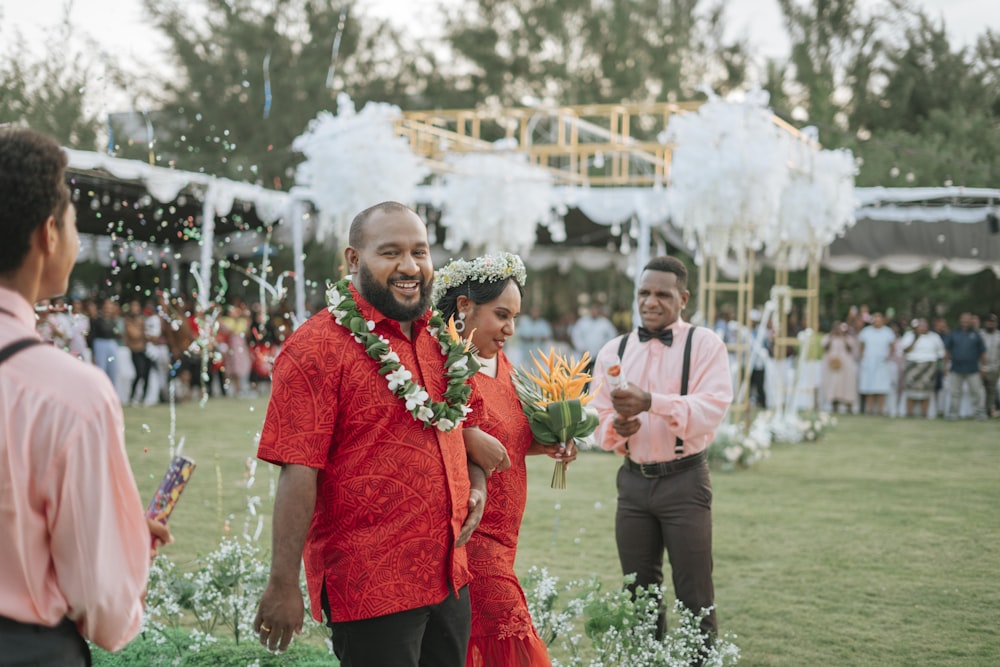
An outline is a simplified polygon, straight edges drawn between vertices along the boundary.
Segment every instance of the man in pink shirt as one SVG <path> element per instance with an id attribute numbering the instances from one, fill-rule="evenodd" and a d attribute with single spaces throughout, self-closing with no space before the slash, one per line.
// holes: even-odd
<path id="1" fill-rule="evenodd" d="M 616 515 L 616 538 L 623 574 L 636 573 L 636 587 L 660 586 L 663 581 L 663 551 L 668 551 L 675 595 L 694 614 L 714 606 L 711 506 L 712 492 L 705 452 L 732 401 L 732 388 L 726 344 L 710 329 L 696 329 L 679 317 L 689 299 L 686 266 L 674 257 L 651 258 L 639 278 L 637 297 L 641 325 L 638 330 L 608 342 L 600 351 L 595 368 L 596 397 L 592 403 L 601 418 L 596 437 L 603 448 L 626 456 L 617 476 L 618 504 Z M 614 389 L 605 371 L 617 356 L 621 357 L 621 374 L 628 386 Z M 714 608 L 700 624 L 708 642 L 718 630 Z M 666 614 L 661 610 L 657 630 L 658 638 L 665 632 Z"/>
<path id="2" fill-rule="evenodd" d="M 165 526 L 147 521 L 125 451 L 122 410 L 109 378 L 97 369 L 52 346 L 39 344 L 33 303 L 63 294 L 79 248 L 75 213 L 65 181 L 66 156 L 55 141 L 29 130 L 0 130 L 0 272 L 0 630 L 1 664 L 89 665 L 89 651 L 83 637 L 110 651 L 123 647 L 139 630 L 150 555 L 151 531 L 156 543 L 171 541 Z"/>

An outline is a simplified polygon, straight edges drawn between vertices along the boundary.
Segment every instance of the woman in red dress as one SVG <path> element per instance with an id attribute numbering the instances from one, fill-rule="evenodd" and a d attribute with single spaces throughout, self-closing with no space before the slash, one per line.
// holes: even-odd
<path id="1" fill-rule="evenodd" d="M 488 479 L 488 500 L 482 520 L 466 547 L 472 581 L 469 585 L 472 614 L 472 630 L 466 667 L 546 667 L 551 664 L 546 647 L 532 624 L 525 597 L 514 570 L 518 534 L 527 498 L 525 455 L 545 454 L 567 462 L 575 458 L 575 448 L 546 447 L 534 440 L 513 385 L 511 364 L 503 351 L 506 341 L 514 334 L 516 318 L 520 312 L 525 270 L 519 256 L 500 252 L 470 261 L 456 260 L 438 271 L 435 278 L 435 301 L 445 320 L 453 316 L 460 335 L 472 336 L 481 368 L 472 381 L 482 397 L 485 411 L 480 428 L 501 441 L 507 447 L 512 466 L 508 470 L 494 474 Z"/>

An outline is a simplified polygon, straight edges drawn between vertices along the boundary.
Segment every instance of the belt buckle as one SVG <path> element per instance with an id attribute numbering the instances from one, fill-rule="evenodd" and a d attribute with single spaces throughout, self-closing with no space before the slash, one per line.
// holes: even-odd
<path id="1" fill-rule="evenodd" d="M 651 479 L 657 478 L 661 476 L 659 473 L 659 468 L 657 464 L 640 463 L 639 465 L 640 473 L 644 478 Z M 653 470 L 655 472 L 652 474 L 647 474 L 647 467 Z"/>

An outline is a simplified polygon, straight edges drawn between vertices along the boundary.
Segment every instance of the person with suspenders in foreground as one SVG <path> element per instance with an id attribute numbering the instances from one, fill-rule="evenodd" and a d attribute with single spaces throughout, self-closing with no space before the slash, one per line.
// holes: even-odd
<path id="1" fill-rule="evenodd" d="M 637 301 L 641 324 L 638 329 L 608 342 L 599 353 L 594 369 L 595 398 L 590 405 L 597 409 L 601 422 L 595 434 L 601 447 L 625 456 L 617 475 L 616 541 L 623 574 L 636 574 L 635 588 L 662 585 L 664 548 L 669 556 L 675 596 L 694 614 L 714 606 L 711 506 L 712 494 L 706 451 L 732 402 L 733 391 L 725 343 L 710 329 L 697 329 L 680 318 L 689 297 L 686 266 L 674 257 L 655 257 L 646 264 L 638 280 Z M 700 624 L 707 645 L 719 631 L 714 608 Z M 661 639 L 666 629 L 665 609 L 661 607 L 656 636 Z"/>
<path id="2" fill-rule="evenodd" d="M 54 140 L 30 130 L 0 128 L 0 319 L 0 518 L 0 666 L 37 664 L 73 667 L 91 664 L 86 638 L 109 651 L 121 648 L 139 632 L 150 560 L 158 544 L 172 541 L 167 527 L 147 519 L 125 451 L 123 417 L 119 400 L 108 377 L 93 366 L 41 341 L 35 330 L 34 302 L 64 294 L 79 249 L 76 216 L 65 181 L 66 155 Z"/>

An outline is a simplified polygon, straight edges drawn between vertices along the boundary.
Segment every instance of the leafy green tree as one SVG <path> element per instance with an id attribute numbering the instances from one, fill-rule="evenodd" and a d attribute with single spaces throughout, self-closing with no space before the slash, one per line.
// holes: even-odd
<path id="1" fill-rule="evenodd" d="M 771 91 L 779 90 L 777 97 L 805 110 L 808 124 L 819 127 L 824 142 L 830 142 L 827 137 L 834 128 L 845 129 L 845 111 L 849 111 L 853 100 L 870 86 L 874 63 L 879 56 L 880 43 L 877 37 L 878 17 L 864 18 L 858 8 L 858 0 L 814 0 L 802 5 L 796 0 L 778 0 L 791 43 L 786 79 L 780 79 L 781 69 L 775 66 L 766 78 Z M 849 92 L 851 98 L 845 103 L 842 97 Z"/>
<path id="2" fill-rule="evenodd" d="M 909 187 L 936 187 L 952 185 L 975 187 L 994 187 L 1000 178 L 1000 134 L 997 130 L 997 120 L 981 110 L 969 110 L 958 108 L 949 110 L 934 109 L 927 118 L 921 121 L 916 132 L 894 129 L 880 132 L 867 142 L 857 141 L 852 147 L 855 153 L 863 157 L 857 181 L 858 185 Z"/>
<path id="3" fill-rule="evenodd" d="M 89 150 L 96 148 L 100 121 L 93 112 L 86 107 L 86 92 L 88 83 L 92 78 L 92 62 L 78 56 L 82 50 L 100 53 L 91 42 L 77 47 L 78 41 L 68 23 L 64 21 L 55 30 L 54 43 L 61 45 L 52 49 L 43 57 L 33 57 L 22 35 L 16 34 L 0 56 L 0 123 L 13 123 L 27 126 L 52 136 L 65 145 L 75 148 Z"/>
<path id="4" fill-rule="evenodd" d="M 699 0 L 568 0 L 556 3 L 533 0 L 468 0 L 446 19 L 446 36 L 457 61 L 455 86 L 463 95 L 462 106 L 490 103 L 507 106 L 520 105 L 530 99 L 556 104 L 614 103 L 690 99 L 698 85 L 709 83 L 725 90 L 738 84 L 745 76 L 747 61 L 744 45 L 723 39 L 722 6 L 701 12 Z"/>
<path id="5" fill-rule="evenodd" d="M 906 0 L 895 0 L 884 12 L 863 16 L 856 0 L 814 0 L 803 5 L 793 0 L 779 0 L 793 44 L 788 71 L 775 64 L 767 77 L 770 85 L 781 92 L 771 98 L 782 104 L 807 110 L 809 124 L 818 125 L 824 145 L 851 148 L 861 161 L 858 185 L 937 186 L 955 184 L 974 186 L 992 185 L 996 179 L 997 127 L 1000 114 L 1000 39 L 988 30 L 973 48 L 952 48 L 943 24 L 936 23 L 922 10 Z"/>
<path id="6" fill-rule="evenodd" d="M 386 23 L 361 17 L 352 10 L 356 3 L 332 3 L 316 0 L 290 0 L 266 4 L 253 0 L 202 0 L 195 2 L 144 0 L 146 11 L 170 40 L 177 74 L 162 83 L 161 112 L 151 119 L 155 127 L 157 160 L 196 170 L 284 189 L 291 185 L 296 159 L 289 146 L 319 110 L 336 111 L 336 96 L 345 91 L 360 108 L 368 99 L 400 104 L 420 91 L 421 82 L 417 74 L 420 55 L 412 55 L 400 47 L 400 38 Z M 118 148 L 125 154 L 129 149 L 124 143 Z"/>

